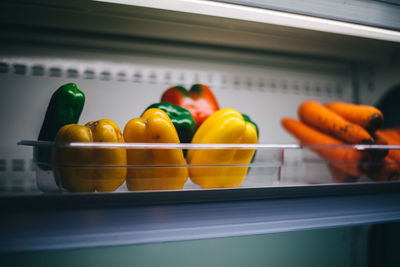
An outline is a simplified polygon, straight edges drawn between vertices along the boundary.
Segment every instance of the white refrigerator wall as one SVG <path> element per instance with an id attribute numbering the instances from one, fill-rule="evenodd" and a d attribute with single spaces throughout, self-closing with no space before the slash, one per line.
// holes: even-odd
<path id="1" fill-rule="evenodd" d="M 192 84 L 203 83 L 211 87 L 216 96 L 221 108 L 233 108 L 248 115 L 259 125 L 260 133 L 259 143 L 274 144 L 296 143 L 294 139 L 283 130 L 279 121 L 284 116 L 297 117 L 296 111 L 299 104 L 306 99 L 313 99 L 320 102 L 339 100 L 352 101 L 353 92 L 352 88 L 351 69 L 347 64 L 320 60 L 299 59 L 281 56 L 266 56 L 260 65 L 260 58 L 254 63 L 248 60 L 224 61 L 217 58 L 179 57 L 158 51 L 158 54 L 96 52 L 87 50 L 54 48 L 49 49 L 26 47 L 11 48 L 7 46 L 2 50 L 8 52 L 0 55 L 0 83 L 3 96 L 0 105 L 2 114 L 6 114 L 7 124 L 0 133 L 0 143 L 2 148 L 0 154 L 0 186 L 7 191 L 23 191 L 35 188 L 34 172 L 32 161 L 32 148 L 15 145 L 20 140 L 36 140 L 52 93 L 63 84 L 73 82 L 86 94 L 86 100 L 80 123 L 106 118 L 114 120 L 122 130 L 127 121 L 135 117 L 139 117 L 146 107 L 155 102 L 159 102 L 163 91 L 172 86 L 182 85 L 189 89 Z M 287 182 L 294 182 L 300 166 L 286 170 Z M 244 51 L 242 57 L 247 58 Z"/>

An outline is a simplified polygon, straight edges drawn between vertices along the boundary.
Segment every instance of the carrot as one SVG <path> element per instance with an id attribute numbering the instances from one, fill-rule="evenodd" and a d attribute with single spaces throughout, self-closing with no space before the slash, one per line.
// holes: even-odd
<path id="1" fill-rule="evenodd" d="M 343 183 L 354 182 L 358 181 L 360 177 L 358 176 L 356 176 L 350 175 L 342 171 L 336 167 L 330 164 L 327 164 L 329 170 L 334 181 L 339 183 Z"/>
<path id="2" fill-rule="evenodd" d="M 391 136 L 386 132 L 382 130 L 378 130 L 375 132 L 375 136 L 378 136 L 386 141 L 388 145 L 400 145 L 399 141 Z M 400 150 L 390 149 L 389 148 L 388 155 L 389 157 L 395 161 L 400 163 Z"/>
<path id="3" fill-rule="evenodd" d="M 378 109 L 372 106 L 364 105 L 358 105 L 349 103 L 341 102 L 329 102 L 325 103 L 325 107 L 336 113 L 341 116 L 345 119 L 351 122 L 359 125 L 366 129 L 371 133 L 380 128 L 383 124 L 384 118 L 382 112 Z"/>
<path id="4" fill-rule="evenodd" d="M 386 136 L 392 139 L 393 143 L 394 142 L 396 141 L 400 146 L 400 128 L 396 127 L 398 128 L 388 128 L 380 130 L 384 133 L 385 137 Z"/>
<path id="5" fill-rule="evenodd" d="M 366 154 L 362 152 L 351 148 L 323 147 L 324 145 L 333 146 L 342 146 L 346 144 L 333 137 L 318 131 L 301 122 L 291 118 L 283 118 L 281 121 L 282 126 L 303 145 L 308 146 L 325 160 L 343 172 L 353 176 L 360 176 L 364 170 L 364 165 L 366 158 Z"/>
<path id="6" fill-rule="evenodd" d="M 379 148 L 381 149 L 366 149 L 367 152 L 371 155 L 371 159 L 374 161 L 380 161 L 384 159 L 388 154 L 388 149 L 384 148 Z M 383 136 L 378 133 L 375 133 L 374 136 L 374 145 L 388 145 L 387 141 L 386 140 Z"/>
<path id="7" fill-rule="evenodd" d="M 377 181 L 387 181 L 400 180 L 400 163 L 395 161 L 389 156 L 387 156 L 384 160 L 377 162 L 371 163 L 367 172 L 367 174 L 372 180 Z"/>
<path id="8" fill-rule="evenodd" d="M 345 142 L 352 144 L 372 144 L 373 140 L 371 136 L 365 129 L 358 125 L 345 120 L 340 116 L 334 112 L 328 109 L 322 105 L 314 101 L 304 101 L 300 106 L 298 110 L 298 114 L 301 121 L 312 127 L 317 129 L 325 133 L 332 135 Z"/>

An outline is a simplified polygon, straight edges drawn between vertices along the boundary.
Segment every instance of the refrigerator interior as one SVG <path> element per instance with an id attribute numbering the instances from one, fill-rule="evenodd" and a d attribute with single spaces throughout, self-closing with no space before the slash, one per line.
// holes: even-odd
<path id="1" fill-rule="evenodd" d="M 1 132 L 0 187 L 3 192 L 38 192 L 31 148 L 14 145 L 21 140 L 36 140 L 51 95 L 60 85 L 74 82 L 87 96 L 80 123 L 106 118 L 113 120 L 122 129 L 128 120 L 139 116 L 148 105 L 160 101 L 161 94 L 171 86 L 181 85 L 187 88 L 196 83 L 206 84 L 213 90 L 221 108 L 233 108 L 250 116 L 260 127 L 259 144 L 296 144 L 296 140 L 284 131 L 279 121 L 284 117 L 297 117 L 297 107 L 305 100 L 312 99 L 319 102 L 340 101 L 373 105 L 390 89 L 398 84 L 399 48 L 395 31 L 382 30 L 372 38 L 364 38 L 374 34 L 373 30 L 338 24 L 337 29 L 327 25 L 325 31 L 309 29 L 323 26 L 326 21 L 289 27 L 284 19 L 270 24 L 262 20 L 274 18 L 274 14 L 261 14 L 244 6 L 239 13 L 232 13 L 237 6 L 205 1 L 175 2 L 170 6 L 159 3 L 119 4 L 96 2 L 50 4 L 45 1 L 33 1 L 29 4 L 17 1 L 3 3 L 3 31 L 0 60 L 1 82 L 4 95 L 1 106 L 11 123 Z M 306 150 L 284 150 L 283 164 L 278 177 L 272 177 L 266 185 L 296 185 L 333 183 L 323 161 Z M 291 24 L 302 19 L 285 17 Z M 221 10 L 218 17 L 206 14 Z M 337 35 L 337 31 L 351 32 Z M 363 176 L 360 181 L 370 181 Z M 207 6 L 211 11 L 203 11 Z"/>
<path id="2" fill-rule="evenodd" d="M 233 108 L 247 114 L 258 123 L 260 131 L 259 143 L 264 144 L 286 144 L 297 143 L 280 127 L 280 119 L 285 116 L 296 117 L 297 106 L 304 100 L 311 99 L 322 102 L 339 100 L 344 101 L 352 101 L 351 78 L 351 70 L 347 65 L 322 61 L 309 62 L 305 59 L 301 60 L 277 59 L 266 57 L 266 65 L 257 65 L 245 62 L 222 62 L 218 60 L 197 58 L 191 59 L 165 55 L 155 57 L 151 55 L 108 54 L 89 51 L 76 51 L 51 49 L 51 53 L 38 57 L 38 51 L 32 51 L 30 47 L 11 48 L 7 56 L 1 57 L 5 72 L 1 75 L 2 83 L 9 93 L 3 99 L 2 108 L 5 113 L 10 114 L 12 123 L 2 133 L 3 154 L 1 159 L 4 166 L 2 174 L 8 181 L 3 180 L 4 188 L 15 188 L 18 192 L 18 185 L 34 187 L 35 181 L 32 160 L 32 149 L 28 147 L 17 147 L 16 143 L 21 140 L 36 140 L 48 103 L 50 95 L 61 85 L 74 81 L 85 94 L 87 99 L 80 121 L 84 123 L 102 118 L 112 119 L 122 129 L 128 120 L 138 116 L 152 103 L 159 102 L 163 91 L 175 85 L 181 85 L 188 87 L 196 83 L 203 83 L 209 85 L 215 94 L 222 108 Z M 283 175 L 288 182 L 296 181 L 296 171 Z M 25 51 L 23 55 L 11 55 L 15 51 Z M 282 169 L 290 172 L 290 167 Z"/>
<path id="3" fill-rule="evenodd" d="M 305 100 L 312 99 L 321 103 L 332 101 L 341 101 L 374 105 L 388 90 L 397 85 L 398 65 L 391 62 L 371 64 L 320 57 L 294 56 L 266 51 L 249 51 L 228 47 L 188 47 L 183 43 L 177 43 L 181 47 L 172 53 L 167 48 L 159 47 L 153 48 L 154 42 L 139 40 L 142 45 L 149 43 L 145 52 L 134 48 L 128 51 L 101 47 L 69 46 L 29 43 L 28 39 L 25 44 L 9 42 L 2 43 L 1 70 L 1 80 L 6 97 L 2 98 L 2 110 L 12 122 L 1 132 L 1 187 L 3 192 L 36 191 L 34 165 L 32 161 L 32 148 L 15 145 L 22 140 L 36 140 L 51 94 L 61 85 L 73 82 L 86 94 L 86 101 L 84 110 L 80 119 L 80 123 L 106 118 L 113 120 L 122 129 L 128 120 L 137 117 L 151 104 L 159 101 L 163 92 L 172 86 L 181 85 L 187 88 L 196 83 L 202 83 L 211 87 L 222 108 L 233 108 L 250 116 L 260 126 L 259 144 L 293 144 L 297 143 L 280 125 L 281 117 L 297 117 L 297 108 Z M 285 156 L 280 181 L 284 184 L 303 184 L 332 182 L 323 163 L 309 164 L 301 164 L 304 158 L 318 159 L 307 151 L 287 150 Z"/>
<path id="4" fill-rule="evenodd" d="M 0 196 L 43 196 L 36 184 L 36 171 L 31 147 L 17 146 L 20 140 L 36 140 L 52 93 L 60 86 L 67 83 L 76 83 L 87 97 L 80 123 L 106 118 L 113 120 L 122 129 L 128 120 L 139 116 L 147 106 L 160 100 L 161 94 L 172 86 L 181 85 L 187 88 L 196 83 L 206 84 L 213 90 L 221 108 L 233 108 L 248 115 L 259 125 L 259 144 L 298 144 L 282 127 L 279 120 L 284 117 L 297 117 L 297 107 L 305 100 L 312 99 L 322 103 L 330 101 L 342 101 L 376 106 L 385 94 L 400 85 L 400 49 L 398 31 L 389 30 L 387 35 L 368 36 L 369 32 L 361 27 L 357 33 L 342 33 L 340 25 L 323 30 L 301 25 L 297 26 L 257 21 L 259 15 L 255 13 L 255 19 L 231 18 L 222 11 L 220 16 L 202 11 L 202 3 L 220 5 L 210 1 L 186 1 L 199 5 L 199 12 L 182 11 L 178 0 L 168 7 L 159 2 L 160 9 L 139 4 L 135 5 L 84 1 L 61 2 L 53 5 L 48 1 L 18 1 L 1 3 L 0 83 L 2 95 L 0 102 L 1 112 L 7 118 L 0 134 Z M 136 264 L 146 263 L 146 257 L 139 256 L 156 251 L 167 262 L 185 265 L 195 257 L 193 250 L 205 250 L 209 246 L 224 247 L 227 254 L 243 250 L 255 260 L 254 267 L 269 262 L 277 266 L 296 263 L 282 260 L 283 252 L 267 259 L 261 250 L 251 252 L 244 244 L 284 251 L 289 241 L 300 248 L 306 244 L 316 248 L 326 239 L 332 241 L 319 249 L 320 254 L 332 258 L 331 266 L 364 266 L 367 261 L 382 264 L 390 261 L 368 258 L 368 252 L 380 258 L 384 252 L 368 247 L 369 237 L 377 230 L 367 222 L 347 229 L 340 224 L 314 228 L 339 228 L 318 230 L 304 227 L 307 231 L 289 233 L 295 229 L 269 234 L 246 235 L 242 233 L 236 237 L 216 235 L 209 239 L 192 237 L 187 240 L 176 238 L 170 243 L 148 241 L 107 247 L 106 243 L 92 247 L 70 247 L 63 251 L 38 249 L 44 253 L 29 252 L 19 259 L 35 262 L 45 254 L 47 259 L 108 253 L 119 256 L 114 264 L 122 264 L 123 260 L 130 261 L 128 254 L 137 255 Z M 279 179 L 273 174 L 265 187 L 280 188 L 318 184 L 330 186 L 333 182 L 325 164 L 311 152 L 301 149 L 285 150 L 283 164 L 279 172 Z M 312 266 L 312 255 L 293 247 L 288 247 L 289 253 L 308 256 L 298 261 L 301 266 Z M 167 254 L 177 256 L 177 250 L 186 248 L 188 256 L 180 261 L 172 261 Z M 17 254 L 3 255 L 4 262 L 12 261 Z M 385 234 L 384 244 L 396 243 Z M 209 259 L 218 261 L 218 257 L 208 250 Z M 317 261 L 326 264 L 329 260 L 321 256 Z M 371 183 L 369 177 L 362 177 L 360 182 Z M 216 6 L 212 12 L 219 10 L 226 6 Z M 334 262 L 335 255 L 340 255 L 338 262 Z M 123 185 L 117 193 L 126 189 Z M 244 9 L 241 14 L 252 11 Z"/>

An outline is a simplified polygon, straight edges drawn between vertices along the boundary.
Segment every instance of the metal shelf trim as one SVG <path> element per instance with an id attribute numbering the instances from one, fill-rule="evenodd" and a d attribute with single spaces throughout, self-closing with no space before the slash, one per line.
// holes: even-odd
<path id="1" fill-rule="evenodd" d="M 73 208 L 61 207 L 57 209 L 6 211 L 4 216 L 0 223 L 0 252 L 47 250 L 128 245 L 192 240 L 265 234 L 326 228 L 382 223 L 400 220 L 400 194 L 396 193 L 374 194 L 320 197 L 308 197 L 272 199 L 234 200 L 188 203 L 177 203 L 146 205 L 118 206 L 108 206 L 92 208 Z"/>

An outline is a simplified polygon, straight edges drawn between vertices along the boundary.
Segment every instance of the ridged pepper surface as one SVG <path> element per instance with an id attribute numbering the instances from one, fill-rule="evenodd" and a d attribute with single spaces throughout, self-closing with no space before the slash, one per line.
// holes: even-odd
<path id="1" fill-rule="evenodd" d="M 159 103 L 155 103 L 149 106 L 146 110 L 153 108 L 158 108 L 165 112 L 169 117 L 174 125 L 179 137 L 181 143 L 190 143 L 194 134 L 196 130 L 196 125 L 194 120 L 192 117 L 190 112 L 186 109 L 176 105 L 172 105 L 171 103 L 167 102 L 161 102 Z"/>
<path id="2" fill-rule="evenodd" d="M 115 191 L 118 187 L 124 183 L 127 171 L 126 167 L 127 161 L 126 149 L 118 148 L 96 148 L 92 147 L 86 148 L 81 148 L 59 147 L 55 149 L 54 159 L 56 166 L 54 170 L 56 176 L 64 188 L 72 192 L 90 192 L 94 191 L 107 192 Z M 89 122 L 85 125 L 71 124 L 63 126 L 58 132 L 55 138 L 55 142 L 102 142 L 123 143 L 124 139 L 121 131 L 117 125 L 112 121 L 107 119 L 102 119 L 97 121 Z"/>
<path id="3" fill-rule="evenodd" d="M 259 129 L 257 124 L 253 121 L 251 119 L 249 116 L 243 113 L 242 112 L 243 119 L 247 122 L 251 123 L 255 127 L 257 134 L 257 138 L 259 138 Z M 255 152 L 251 160 L 251 164 L 253 162 L 256 156 L 257 152 Z"/>
<path id="4" fill-rule="evenodd" d="M 254 149 L 243 150 L 235 149 L 197 150 L 193 149 L 188 151 L 187 157 L 190 179 L 203 188 L 232 188 L 240 186 L 246 177 L 248 168 L 247 166 L 233 166 L 240 164 L 249 164 L 255 152 Z M 253 124 L 245 120 L 239 112 L 233 109 L 223 109 L 216 112 L 207 119 L 196 132 L 191 143 L 198 143 L 211 144 L 215 143 L 226 144 L 256 144 L 258 140 L 256 127 Z"/>
<path id="5" fill-rule="evenodd" d="M 188 178 L 188 171 L 182 150 L 180 149 L 128 149 L 127 153 L 129 165 L 126 182 L 129 190 L 171 190 L 182 189 Z M 129 121 L 125 126 L 124 131 L 124 135 L 126 142 L 141 143 L 179 143 L 179 138 L 176 130 L 171 120 L 165 112 L 157 108 L 150 108 L 144 112 L 141 118 L 135 118 Z M 167 167 L 171 165 L 176 167 Z"/>

